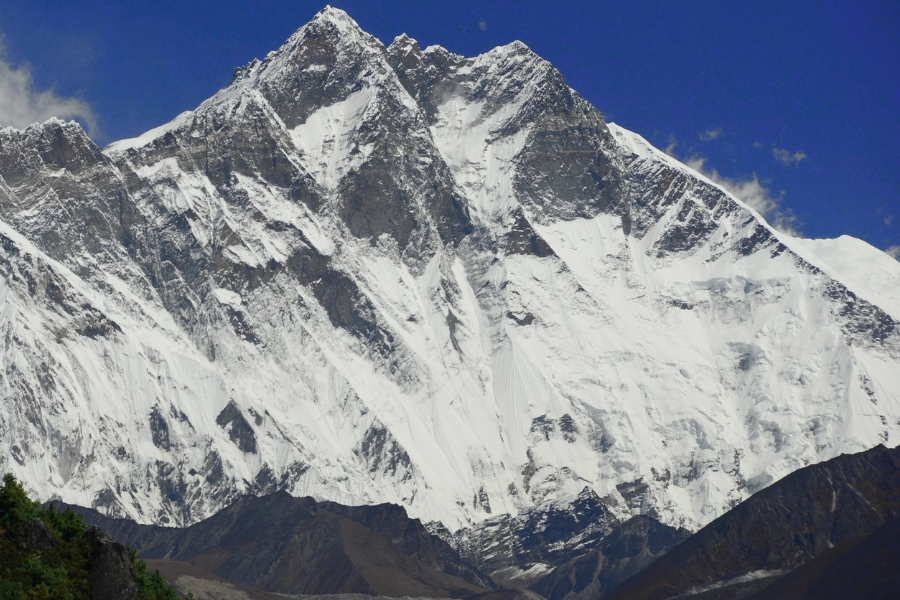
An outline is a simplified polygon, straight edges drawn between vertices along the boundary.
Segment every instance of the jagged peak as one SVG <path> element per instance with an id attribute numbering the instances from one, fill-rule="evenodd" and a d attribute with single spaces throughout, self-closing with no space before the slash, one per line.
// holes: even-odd
<path id="1" fill-rule="evenodd" d="M 11 127 L 0 129 L 0 135 L 7 139 L 34 140 L 43 138 L 48 139 L 52 137 L 68 145 L 76 145 L 92 154 L 100 150 L 84 129 L 82 125 L 74 120 L 66 120 L 56 117 L 51 117 L 42 123 L 34 123 L 22 129 Z"/>
<path id="2" fill-rule="evenodd" d="M 429 45 L 423 52 L 423 54 L 428 55 L 433 54 L 450 57 L 454 58 L 465 59 L 466 57 L 451 52 L 442 46 L 438 45 Z"/>
<path id="3" fill-rule="evenodd" d="M 338 24 L 348 25 L 361 31 L 355 20 L 345 11 L 339 8 L 333 7 L 331 5 L 327 5 L 317 13 L 309 23 L 320 21 L 329 21 Z"/>
<path id="4" fill-rule="evenodd" d="M 313 17 L 310 21 L 295 32 L 288 40 L 282 48 L 275 52 L 276 54 L 302 40 L 310 32 L 320 30 L 324 28 L 333 29 L 342 40 L 352 40 L 361 42 L 367 45 L 373 44 L 383 48 L 383 44 L 373 36 L 364 31 L 352 17 L 345 11 L 327 5 Z"/>
<path id="5" fill-rule="evenodd" d="M 59 128 L 72 131 L 88 137 L 81 124 L 74 120 L 67 121 L 55 116 L 53 116 L 43 122 L 35 122 L 21 129 L 11 126 L 3 127 L 0 131 L 5 134 L 24 133 L 42 131 L 53 128 Z"/>
<path id="6" fill-rule="evenodd" d="M 497 47 L 500 49 L 505 49 L 511 52 L 520 53 L 529 53 L 534 54 L 530 47 L 520 40 L 514 40 L 514 41 L 502 46 Z"/>
<path id="7" fill-rule="evenodd" d="M 40 125 L 32 125 L 32 127 L 38 127 L 45 132 L 60 130 L 64 132 L 69 138 L 82 138 L 91 144 L 91 146 L 96 146 L 81 124 L 75 120 L 66 120 L 55 117 L 52 117 Z"/>
<path id="8" fill-rule="evenodd" d="M 362 66 L 359 74 L 369 79 L 367 85 L 380 85 L 388 78 L 395 77 L 387 59 L 386 49 L 380 40 L 362 30 L 353 18 L 342 9 L 326 6 L 308 22 L 293 33 L 279 48 L 268 53 L 262 60 L 255 58 L 244 66 L 236 68 L 230 84 L 202 103 L 194 110 L 183 113 L 170 122 L 131 139 L 114 142 L 104 149 L 105 154 L 113 154 L 145 146 L 163 134 L 182 128 L 194 118 L 211 110 L 218 110 L 223 106 L 239 106 L 246 102 L 271 101 L 271 92 L 280 88 L 291 88 L 298 85 L 298 73 L 321 73 L 323 77 L 330 77 L 332 72 L 340 71 L 340 66 L 355 63 Z M 265 99 L 259 92 L 266 88 Z M 286 92 L 283 96 L 291 96 L 293 92 Z M 281 118 L 286 117 L 275 109 Z M 304 84 L 309 90 L 309 81 Z M 330 54 L 330 59 L 322 57 Z"/>
<path id="9" fill-rule="evenodd" d="M 416 40 L 404 32 L 399 35 L 395 36 L 395 37 L 391 45 L 398 44 L 403 44 L 408 42 L 412 42 L 418 44 Z"/>
<path id="10" fill-rule="evenodd" d="M 417 40 L 405 33 L 398 35 L 387 49 L 380 40 L 363 30 L 355 20 L 344 10 L 327 5 L 288 38 L 282 46 L 266 55 L 263 60 L 255 58 L 244 66 L 236 68 L 230 85 L 203 103 L 195 110 L 178 116 L 171 122 L 155 128 L 136 138 L 114 142 L 103 150 L 107 154 L 142 146 L 158 136 L 181 126 L 193 115 L 224 102 L 236 102 L 250 91 L 282 79 L 286 82 L 294 80 L 293 76 L 283 76 L 296 69 L 294 57 L 299 53 L 305 52 L 311 38 L 318 44 L 332 45 L 334 53 L 340 57 L 362 59 L 375 69 L 369 73 L 377 80 L 394 77 L 394 69 L 384 60 L 391 56 L 404 62 L 426 56 L 446 58 L 456 61 L 502 61 L 508 57 L 525 56 L 542 61 L 524 42 L 518 41 L 497 47 L 482 55 L 468 59 L 437 45 L 428 46 L 423 52 Z"/>
<path id="11" fill-rule="evenodd" d="M 249 82 L 254 83 L 260 78 L 276 77 L 285 60 L 302 48 L 304 42 L 310 34 L 318 34 L 325 30 L 332 30 L 336 35 L 336 47 L 354 46 L 378 53 L 384 52 L 384 46 L 378 39 L 361 29 L 357 22 L 345 11 L 331 6 L 327 6 L 321 10 L 308 22 L 297 30 L 277 49 L 269 52 L 262 60 L 255 58 L 245 65 L 236 68 L 229 88 L 243 85 Z"/>
<path id="12" fill-rule="evenodd" d="M 0 162 L 16 156 L 13 162 L 20 162 L 26 157 L 33 159 L 32 165 L 42 165 L 54 169 L 64 169 L 75 172 L 104 160 L 99 148 L 76 120 L 67 121 L 54 116 L 41 123 L 35 123 L 21 130 L 10 127 L 0 130 Z M 6 183 L 11 184 L 12 180 L 3 173 Z"/>
<path id="13" fill-rule="evenodd" d="M 242 79 L 254 86 L 260 80 L 278 77 L 283 68 L 288 65 L 292 56 L 299 52 L 303 52 L 308 40 L 312 37 L 318 38 L 317 44 L 331 45 L 337 55 L 343 55 L 361 53 L 376 60 L 384 55 L 385 47 L 377 38 L 361 29 L 357 22 L 344 11 L 327 5 L 307 23 L 300 28 L 278 49 L 267 54 L 263 61 L 254 61 L 235 72 L 235 80 Z"/>
<path id="14" fill-rule="evenodd" d="M 420 47 L 417 41 L 409 36 L 405 33 L 395 37 L 395 38 L 388 48 L 388 54 L 395 55 L 401 54 L 405 55 L 411 53 L 418 54 L 422 53 Z"/>
<path id="15" fill-rule="evenodd" d="M 475 59 L 485 59 L 493 61 L 505 59 L 513 57 L 520 57 L 532 60 L 538 60 L 542 62 L 547 62 L 520 40 L 516 40 L 504 45 L 498 46 L 479 56 Z"/>

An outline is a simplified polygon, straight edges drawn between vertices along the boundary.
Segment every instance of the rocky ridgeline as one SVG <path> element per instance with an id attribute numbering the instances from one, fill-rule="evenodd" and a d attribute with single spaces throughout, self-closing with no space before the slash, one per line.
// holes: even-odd
<path id="1" fill-rule="evenodd" d="M 770 599 L 831 598 L 888 598 L 895 593 L 898 578 L 895 566 L 900 554 L 900 449 L 880 446 L 865 452 L 843 456 L 799 470 L 757 494 L 697 532 L 609 595 L 612 600 L 688 597 L 716 600 L 739 598 Z"/>
<path id="2" fill-rule="evenodd" d="M 605 594 L 689 537 L 688 531 L 667 526 L 648 516 L 629 517 L 610 503 L 608 498 L 602 499 L 586 487 L 573 501 L 550 503 L 523 511 L 517 516 L 504 515 L 488 519 L 476 526 L 451 533 L 434 524 L 433 530 L 459 551 L 460 555 L 490 575 L 497 584 L 507 587 L 520 588 L 527 587 L 550 600 L 563 600 L 575 594 L 581 597 L 596 597 Z"/>

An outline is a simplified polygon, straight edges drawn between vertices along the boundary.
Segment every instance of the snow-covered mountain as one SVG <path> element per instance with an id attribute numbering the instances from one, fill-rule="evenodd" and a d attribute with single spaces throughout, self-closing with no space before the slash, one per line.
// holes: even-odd
<path id="1" fill-rule="evenodd" d="M 393 502 L 452 531 L 500 514 L 573 499 L 589 487 L 615 515 L 650 514 L 669 524 L 696 529 L 784 474 L 843 453 L 900 441 L 900 327 L 899 264 L 859 240 L 809 241 L 781 234 L 728 192 L 602 116 L 550 65 L 518 41 L 470 59 L 400 36 L 387 49 L 339 9 L 326 8 L 275 52 L 238 70 L 231 85 L 168 124 L 100 151 L 75 123 L 52 122 L 0 133 L 0 322 L 4 343 L 0 349 L 0 471 L 12 471 L 43 499 L 56 498 L 145 522 L 185 524 L 208 516 L 242 494 L 281 490 L 350 504 Z"/>

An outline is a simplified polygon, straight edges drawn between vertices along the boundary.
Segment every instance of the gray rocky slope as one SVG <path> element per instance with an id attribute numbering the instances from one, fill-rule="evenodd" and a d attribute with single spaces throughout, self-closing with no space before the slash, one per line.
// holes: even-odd
<path id="1" fill-rule="evenodd" d="M 627 581 L 608 596 L 615 600 L 683 598 L 689 597 L 707 600 L 721 600 L 739 598 L 801 598 L 806 595 L 794 586 L 806 578 L 806 586 L 814 577 L 804 577 L 803 573 L 829 554 L 846 552 L 846 545 L 855 544 L 900 517 L 900 448 L 889 449 L 879 446 L 868 451 L 840 457 L 799 470 L 759 493 L 708 525 Z M 850 592 L 849 597 L 864 597 L 865 582 L 852 572 L 835 572 L 830 598 L 847 597 L 846 584 L 858 585 L 857 596 Z M 880 557 L 877 544 L 854 566 L 863 568 L 874 580 L 884 575 L 884 557 Z M 887 532 L 885 550 L 896 545 L 893 525 Z M 792 594 L 783 584 L 795 587 Z"/>
<path id="2" fill-rule="evenodd" d="M 52 122 L 0 133 L 0 470 L 13 472 L 44 500 L 54 498 L 147 522 L 185 525 L 208 516 L 243 494 L 281 490 L 350 504 L 392 502 L 453 531 L 498 515 L 566 504 L 589 488 L 618 520 L 645 513 L 672 525 L 696 529 L 776 479 L 804 465 L 900 437 L 900 303 L 890 290 L 822 258 L 840 242 L 813 247 L 772 229 L 758 214 L 716 185 L 603 118 L 551 65 L 517 42 L 469 59 L 401 36 L 386 48 L 341 11 L 327 7 L 276 51 L 236 71 L 233 82 L 199 107 L 140 137 L 99 149 L 75 123 Z M 852 256 L 864 267 L 888 258 L 865 247 Z M 888 266 L 880 282 L 900 281 L 900 267 Z"/>

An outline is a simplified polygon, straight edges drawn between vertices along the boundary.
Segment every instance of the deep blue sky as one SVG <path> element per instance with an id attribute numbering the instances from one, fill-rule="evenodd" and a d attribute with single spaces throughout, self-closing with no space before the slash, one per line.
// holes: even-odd
<path id="1" fill-rule="evenodd" d="M 437 44 L 469 57 L 518 38 L 555 65 L 573 86 L 616 123 L 641 134 L 663 149 L 676 141 L 672 151 L 680 158 L 702 157 L 723 176 L 736 179 L 757 177 L 782 204 L 796 215 L 800 231 L 809 237 L 834 237 L 847 232 L 882 248 L 900 244 L 900 2 L 894 0 L 754 2 L 626 1 L 621 2 L 521 1 L 364 2 L 331 0 L 386 44 L 404 31 L 425 45 Z M 136 135 L 194 107 L 229 82 L 234 68 L 273 50 L 324 6 L 320 2 L 159 0 L 151 2 L 0 0 L 0 31 L 5 37 L 7 61 L 15 66 L 29 64 L 38 90 L 55 85 L 57 94 L 79 96 L 91 105 L 100 123 L 93 136 L 101 143 Z M 773 153 L 781 151 L 806 158 L 783 165 Z M 721 131 L 715 139 L 701 139 L 709 131 Z"/>

